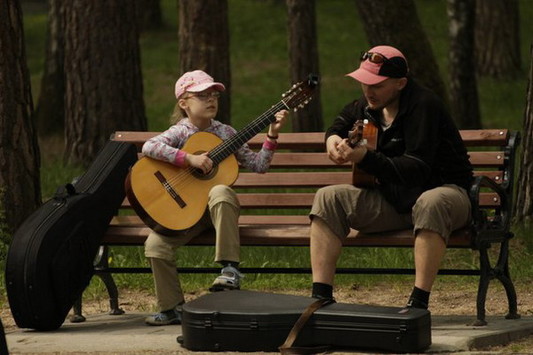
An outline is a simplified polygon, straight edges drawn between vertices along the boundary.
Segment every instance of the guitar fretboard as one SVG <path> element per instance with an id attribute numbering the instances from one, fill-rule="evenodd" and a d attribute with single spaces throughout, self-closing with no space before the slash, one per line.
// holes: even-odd
<path id="1" fill-rule="evenodd" d="M 225 140 L 211 151 L 208 155 L 216 166 L 217 165 L 229 156 L 234 153 L 244 144 L 270 124 L 276 120 L 274 114 L 283 109 L 290 109 L 290 107 L 282 100 L 258 117 L 233 136 Z"/>

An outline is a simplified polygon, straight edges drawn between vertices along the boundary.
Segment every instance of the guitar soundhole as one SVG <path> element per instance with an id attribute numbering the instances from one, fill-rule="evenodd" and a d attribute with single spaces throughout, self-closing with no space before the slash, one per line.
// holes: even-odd
<path id="1" fill-rule="evenodd" d="M 196 178 L 200 180 L 208 180 L 212 178 L 217 174 L 218 170 L 218 166 L 215 166 L 206 174 L 205 175 L 201 169 L 195 169 L 193 170 L 192 175 Z"/>

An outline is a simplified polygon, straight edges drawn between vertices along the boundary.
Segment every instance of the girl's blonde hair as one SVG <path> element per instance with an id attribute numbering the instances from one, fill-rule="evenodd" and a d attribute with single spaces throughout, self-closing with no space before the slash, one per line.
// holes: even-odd
<path id="1" fill-rule="evenodd" d="M 178 102 L 176 102 L 172 113 L 169 119 L 169 120 L 171 124 L 175 124 L 186 116 L 186 112 L 180 107 Z"/>

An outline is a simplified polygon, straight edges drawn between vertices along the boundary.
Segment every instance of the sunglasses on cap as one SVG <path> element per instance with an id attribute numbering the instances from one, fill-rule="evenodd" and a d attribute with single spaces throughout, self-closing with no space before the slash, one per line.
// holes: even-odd
<path id="1" fill-rule="evenodd" d="M 371 52 L 362 52 L 360 58 L 361 61 L 367 60 L 373 63 L 378 64 L 382 64 L 390 60 L 383 55 L 379 53 Z"/>
<path id="2" fill-rule="evenodd" d="M 373 52 L 361 52 L 360 61 L 364 61 L 367 60 L 372 63 L 377 64 L 381 64 L 381 67 L 379 71 L 379 75 L 391 77 L 398 78 L 404 77 L 407 73 L 407 67 L 405 62 L 402 58 L 401 63 L 394 60 L 395 59 L 390 59 L 379 53 Z"/>

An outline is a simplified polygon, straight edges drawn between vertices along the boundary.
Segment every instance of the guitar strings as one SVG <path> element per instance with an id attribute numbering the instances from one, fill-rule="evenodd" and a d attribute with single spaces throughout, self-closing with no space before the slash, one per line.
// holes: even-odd
<path id="1" fill-rule="evenodd" d="M 229 138 L 224 141 L 210 152 L 210 158 L 217 164 L 227 157 L 223 157 L 220 160 L 219 154 L 222 154 L 228 151 L 228 148 L 234 149 L 236 148 L 238 149 L 252 137 L 259 133 L 261 130 L 267 126 L 263 123 L 266 117 L 271 123 L 270 117 L 280 110 L 284 105 L 280 102 L 275 105 L 253 121 L 239 132 L 233 136 Z"/>

